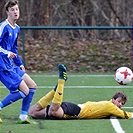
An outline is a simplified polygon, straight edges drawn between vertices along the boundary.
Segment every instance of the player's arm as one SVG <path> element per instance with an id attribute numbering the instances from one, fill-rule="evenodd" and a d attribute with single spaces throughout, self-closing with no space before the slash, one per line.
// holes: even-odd
<path id="1" fill-rule="evenodd" d="M 9 58 L 14 58 L 18 56 L 14 53 L 10 51 L 8 51 L 4 49 L 0 46 L 0 55 L 5 55 Z"/>
<path id="2" fill-rule="evenodd" d="M 18 53 L 17 49 L 18 49 L 16 45 L 15 47 L 17 48 L 15 48 L 11 51 L 16 52 L 14 53 L 18 56 L 15 58 L 13 58 L 13 60 L 16 66 L 19 66 L 24 72 L 25 70 L 25 68 L 23 63 Z"/>
<path id="3" fill-rule="evenodd" d="M 7 31 L 6 27 L 2 28 L 0 25 L 0 55 L 4 55 L 9 57 L 7 58 L 13 58 L 17 56 L 16 54 L 3 48 L 2 47 L 2 41 L 5 36 L 6 36 L 7 32 Z"/>
<path id="4" fill-rule="evenodd" d="M 12 52 L 8 51 L 4 49 L 0 46 L 0 55 L 7 55 L 9 57 L 13 55 Z"/>
<path id="5" fill-rule="evenodd" d="M 18 51 L 17 38 L 16 39 L 16 40 L 13 46 L 12 51 L 12 52 L 16 54 L 18 56 L 15 58 L 13 58 L 13 60 L 15 64 L 15 65 L 19 66 L 22 70 L 25 70 L 24 65 L 19 55 Z"/>
<path id="6" fill-rule="evenodd" d="M 2 43 L 2 40 L 5 34 L 6 34 L 6 30 L 2 29 L 1 25 L 0 28 L 0 55 L 7 55 L 7 57 L 10 53 L 11 52 L 4 49 L 1 47 Z"/>
<path id="7" fill-rule="evenodd" d="M 110 107 L 112 108 L 108 109 L 111 110 L 109 112 L 114 116 L 126 119 L 133 119 L 133 113 L 132 112 L 128 112 L 124 111 L 117 107 L 117 106 L 114 105 Z"/>
<path id="8" fill-rule="evenodd" d="M 18 53 L 17 49 L 18 49 L 16 45 L 15 47 L 17 48 L 13 48 L 12 52 L 16 54 L 18 56 L 15 58 L 13 58 L 14 63 L 18 66 L 22 66 L 23 64 L 21 59 Z"/>

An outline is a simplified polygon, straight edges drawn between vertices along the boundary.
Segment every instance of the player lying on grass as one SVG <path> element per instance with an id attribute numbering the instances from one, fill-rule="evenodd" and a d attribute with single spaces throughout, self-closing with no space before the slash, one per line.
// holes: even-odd
<path id="1" fill-rule="evenodd" d="M 93 102 L 87 101 L 86 103 L 80 104 L 76 104 L 68 102 L 62 102 L 63 96 L 64 85 L 67 78 L 66 69 L 64 65 L 60 64 L 59 64 L 58 68 L 59 70 L 59 77 L 57 86 L 47 94 L 39 100 L 36 104 L 31 107 L 29 111 L 29 115 L 33 118 L 38 119 L 79 119 L 87 119 L 102 118 L 106 118 L 112 116 L 128 119 L 132 119 L 133 117 L 133 113 L 129 112 L 126 112 L 120 109 L 125 104 L 127 100 L 127 96 L 122 92 L 116 92 L 112 98 L 110 99 L 112 100 L 106 101 Z M 52 99 L 52 103 L 50 106 L 49 104 Z"/>

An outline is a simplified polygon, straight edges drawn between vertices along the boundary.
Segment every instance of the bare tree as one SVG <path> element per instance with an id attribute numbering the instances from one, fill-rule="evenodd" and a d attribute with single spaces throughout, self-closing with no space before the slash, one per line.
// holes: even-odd
<path id="1" fill-rule="evenodd" d="M 45 1 L 41 0 L 35 1 L 37 0 L 19 0 L 21 12 L 21 16 L 18 22 L 19 25 L 40 26 L 94 26 L 130 26 L 132 23 L 133 15 L 133 7 L 132 9 L 133 1 L 131 0 L 78 0 L 43 0 Z M 45 31 L 47 30 L 35 31 L 37 32 L 30 31 L 26 32 L 28 36 L 32 38 L 33 37 L 37 38 L 43 36 L 41 37 L 54 38 L 69 38 L 74 39 L 78 38 L 82 39 L 84 38 L 89 39 L 93 39 L 97 38 L 101 39 L 122 38 L 130 38 L 131 36 L 131 31 L 127 30 L 123 31 L 113 30 L 108 31 L 108 30 L 95 31 L 89 30 L 82 30 L 78 29 L 80 30 L 58 30 L 52 31 L 54 30 Z M 4 9 L 5 0 L 1 0 L 0 3 L 0 13 L 1 11 L 0 17 L 1 22 L 5 17 L 5 13 L 3 9 Z"/>
<path id="2" fill-rule="evenodd" d="M 3 21 L 6 17 L 5 10 L 4 9 L 5 1 L 4 0 L 0 0 L 0 21 Z"/>

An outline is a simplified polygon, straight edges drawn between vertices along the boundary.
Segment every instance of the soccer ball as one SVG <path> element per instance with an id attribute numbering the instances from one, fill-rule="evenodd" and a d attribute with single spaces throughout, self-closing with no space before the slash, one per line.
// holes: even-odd
<path id="1" fill-rule="evenodd" d="M 115 73 L 114 77 L 117 83 L 119 83 L 121 85 L 125 85 L 131 82 L 132 82 L 133 78 L 133 73 L 131 69 L 127 67 L 121 67 L 117 69 Z"/>

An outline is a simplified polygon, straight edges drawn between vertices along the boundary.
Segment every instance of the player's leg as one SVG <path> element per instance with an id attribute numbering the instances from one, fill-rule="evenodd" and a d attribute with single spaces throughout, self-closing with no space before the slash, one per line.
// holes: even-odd
<path id="1" fill-rule="evenodd" d="M 29 113 L 28 112 L 29 116 L 33 117 L 31 118 L 41 119 L 39 118 L 44 118 L 45 114 L 45 109 L 49 104 L 52 99 L 53 99 L 55 92 L 57 88 L 57 84 L 54 88 L 55 89 L 53 89 L 44 96 L 35 104 L 31 107 L 30 106 Z"/>
<path id="2" fill-rule="evenodd" d="M 27 96 L 25 95 L 28 95 L 28 87 L 27 90 L 23 91 L 24 90 L 17 91 L 13 91 L 15 92 L 10 91 L 11 93 L 6 96 L 0 103 L 0 108 L 3 108 L 16 101 Z M 20 86 L 24 86 L 26 88 L 27 87 L 23 80 L 22 80 L 20 84 Z"/>
<path id="3" fill-rule="evenodd" d="M 19 87 L 20 84 L 21 86 L 24 82 L 19 76 L 14 74 L 14 72 L 10 72 L 6 71 L 8 72 L 0 72 L 0 79 L 3 84 L 9 89 L 10 93 L 10 94 L 5 97 L 0 103 L 0 108 L 5 108 L 3 107 L 7 106 L 12 103 L 22 98 L 26 97 L 26 94 L 27 96 L 29 92 L 28 91 L 28 87 L 27 90 L 23 91 L 24 90 L 17 91 L 17 90 Z M 27 87 L 26 85 L 25 83 L 25 87 Z"/>
<path id="4" fill-rule="evenodd" d="M 27 90 L 25 88 L 25 91 L 19 90 L 21 91 L 17 91 L 17 89 L 20 87 L 18 86 L 24 84 L 24 82 L 21 77 L 17 75 L 12 71 L 3 71 L 5 72 L 0 72 L 0 79 L 3 84 L 9 89 L 10 93 L 10 94 L 5 97 L 0 103 L 0 110 L 6 106 L 7 106 L 12 103 L 22 98 L 26 97 L 27 94 L 28 96 L 28 87 Z M 27 87 L 26 85 L 26 83 L 24 87 Z"/>
<path id="5" fill-rule="evenodd" d="M 25 124 L 30 124 L 31 122 L 27 119 L 28 115 L 28 113 L 30 106 L 31 103 L 35 92 L 36 90 L 36 84 L 30 77 L 30 76 L 25 73 L 22 77 L 25 83 L 29 89 L 29 94 L 24 98 L 23 98 L 22 102 L 22 106 L 18 122 L 20 124 L 27 123 Z"/>
<path id="6" fill-rule="evenodd" d="M 33 118 L 34 119 L 45 119 L 46 112 L 46 108 L 47 107 L 43 108 L 37 103 L 35 104 L 31 107 L 30 106 L 29 113 L 28 112 L 29 116 Z"/>
<path id="7" fill-rule="evenodd" d="M 3 84 L 9 89 L 11 93 L 5 98 L 0 102 L 0 108 L 3 108 L 8 105 L 22 98 L 24 98 L 28 96 L 29 94 L 29 89 L 25 82 L 24 81 L 21 77 L 21 74 L 22 76 L 25 72 L 21 70 L 16 67 L 14 70 L 15 71 L 8 71 L 0 72 L 1 74 L 0 79 Z M 21 119 L 21 123 L 28 123 L 24 121 L 27 121 L 28 113 L 28 112 L 27 110 L 27 114 L 20 114 L 19 124 Z M 19 89 L 19 91 L 16 90 Z M 26 104 L 25 106 L 27 106 Z M 28 122 L 29 124 L 29 121 Z"/>
<path id="8" fill-rule="evenodd" d="M 30 95 L 31 100 L 32 99 L 31 96 L 32 97 L 34 93 L 34 89 L 32 90 L 33 92 L 31 92 L 31 91 L 25 82 L 22 78 L 25 74 L 25 72 L 18 67 L 16 67 L 18 66 L 14 67 L 13 71 L 9 72 L 11 73 L 9 74 L 12 80 L 9 82 L 11 82 L 13 87 L 12 86 L 11 91 L 15 92 L 15 94 L 17 89 L 20 91 L 18 91 L 19 93 L 22 92 L 26 94 L 25 97 L 22 95 L 24 100 L 25 98 L 26 100 L 25 101 L 27 100 L 27 102 L 26 102 L 21 106 L 26 110 L 22 111 L 21 112 L 21 113 L 19 117 L 19 121 L 23 120 L 22 121 L 22 123 L 27 123 L 24 121 L 27 121 L 28 113 L 27 109 L 28 111 L 30 104 L 28 103 L 30 103 L 28 99 L 26 99 Z M 11 83 L 5 82 L 7 83 L 6 87 L 9 88 L 10 84 Z M 22 82 L 19 82 L 20 81 Z M 16 90 L 13 90 L 14 89 Z"/>
<path id="9" fill-rule="evenodd" d="M 52 103 L 49 110 L 49 115 L 52 116 L 59 118 L 62 118 L 63 114 L 63 111 L 61 107 L 60 106 L 62 102 L 63 98 L 64 85 L 66 80 L 67 80 L 67 78 L 66 67 L 64 65 L 60 64 L 58 66 L 59 71 L 59 75 L 58 84 L 54 97 L 52 101 Z"/>
<path id="10" fill-rule="evenodd" d="M 53 99 L 55 92 L 56 91 L 52 90 L 49 92 L 38 101 L 38 105 L 39 104 L 41 108 L 43 108 L 47 107 L 52 99 Z"/>

